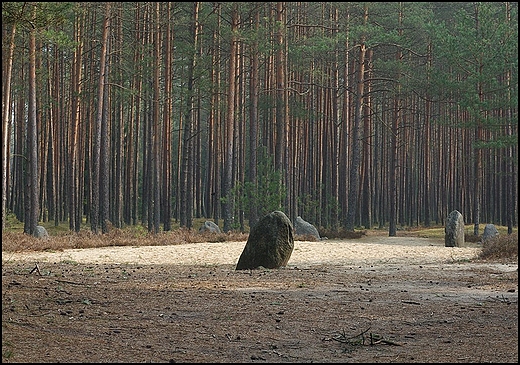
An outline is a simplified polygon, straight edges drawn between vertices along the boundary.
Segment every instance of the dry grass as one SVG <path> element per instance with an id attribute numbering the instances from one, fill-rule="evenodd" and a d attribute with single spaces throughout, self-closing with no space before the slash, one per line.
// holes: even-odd
<path id="1" fill-rule="evenodd" d="M 213 233 L 208 231 L 200 232 L 194 229 L 178 228 L 171 231 L 154 234 L 150 233 L 143 228 L 129 227 L 123 229 L 111 228 L 107 234 L 95 234 L 86 229 L 76 233 L 63 233 L 51 235 L 49 239 L 41 239 L 19 232 L 2 232 L 2 251 L 9 252 L 34 251 L 59 251 L 67 249 L 92 248 L 110 246 L 151 246 L 172 245 L 190 243 L 238 241 L 247 241 L 249 234 L 237 232 L 223 233 Z M 319 241 L 314 235 L 295 235 L 294 241 Z M 358 238 L 366 233 L 355 232 L 348 235 L 343 235 L 342 238 Z"/>
<path id="2" fill-rule="evenodd" d="M 489 260 L 514 259 L 518 260 L 518 231 L 516 234 L 506 235 L 500 235 L 488 240 L 484 241 L 482 250 L 479 256 L 480 259 Z"/>
<path id="3" fill-rule="evenodd" d="M 216 233 L 204 232 L 200 233 L 196 230 L 181 228 L 166 232 L 160 232 L 157 234 L 150 233 L 142 228 L 131 228 L 119 229 L 113 228 L 106 234 L 95 234 L 88 230 L 82 230 L 77 233 L 72 233 L 55 235 L 51 235 L 49 239 L 42 239 L 18 232 L 2 232 L 2 251 L 8 252 L 31 251 L 60 251 L 66 249 L 91 248 L 110 246 L 155 246 L 205 242 L 246 241 L 248 236 L 246 233 Z"/>
<path id="4" fill-rule="evenodd" d="M 320 237 L 326 237 L 329 239 L 356 239 L 366 235 L 368 231 L 364 230 L 359 230 L 349 231 L 343 228 L 335 229 L 328 229 L 320 226 L 319 230 Z"/>
<path id="5" fill-rule="evenodd" d="M 318 241 L 318 238 L 315 236 L 311 234 L 307 234 L 303 235 L 299 234 L 295 234 L 294 237 L 294 241 L 304 241 L 313 242 Z"/>
<path id="6" fill-rule="evenodd" d="M 472 233 L 468 233 L 466 232 L 464 236 L 464 241 L 467 242 L 476 243 L 481 241 L 481 235 L 476 235 Z"/>

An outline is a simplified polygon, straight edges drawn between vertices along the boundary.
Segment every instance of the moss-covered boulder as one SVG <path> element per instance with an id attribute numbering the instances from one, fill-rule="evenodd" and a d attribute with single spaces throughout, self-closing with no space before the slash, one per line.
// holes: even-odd
<path id="1" fill-rule="evenodd" d="M 255 269 L 261 267 L 272 269 L 286 266 L 294 248 L 294 237 L 292 224 L 288 217 L 281 211 L 275 211 L 263 217 L 251 230 L 247 242 L 236 266 L 236 270 L 251 269 Z"/>

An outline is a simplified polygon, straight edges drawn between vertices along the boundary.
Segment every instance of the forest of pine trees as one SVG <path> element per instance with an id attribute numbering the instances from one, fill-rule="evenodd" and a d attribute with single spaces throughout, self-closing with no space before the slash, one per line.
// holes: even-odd
<path id="1" fill-rule="evenodd" d="M 67 224 L 72 232 L 85 228 L 104 234 L 110 226 L 143 225 L 152 233 L 171 230 L 172 221 L 191 229 L 195 217 L 207 217 L 228 230 L 244 230 L 272 210 L 282 210 L 293 222 L 297 215 L 317 226 L 332 229 L 387 228 L 392 237 L 400 226 L 426 226 L 442 224 L 450 212 L 457 209 L 478 234 L 479 223 L 506 225 L 510 232 L 518 223 L 518 3 L 502 2 L 381 2 L 361 3 L 339 2 L 95 2 L 2 2 L 2 230 L 9 213 L 24 223 L 24 231 L 31 234 L 40 221 Z"/>

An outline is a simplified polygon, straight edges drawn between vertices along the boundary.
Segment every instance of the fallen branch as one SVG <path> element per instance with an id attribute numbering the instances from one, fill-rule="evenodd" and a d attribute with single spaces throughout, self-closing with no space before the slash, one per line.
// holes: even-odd
<path id="1" fill-rule="evenodd" d="M 332 337 L 333 340 L 343 343 L 353 344 L 351 340 L 361 337 L 362 343 L 363 345 L 365 339 L 364 334 L 368 332 L 370 330 L 370 326 L 369 328 L 354 336 L 347 338 L 344 331 L 344 329 L 342 334 L 335 336 Z"/>
<path id="2" fill-rule="evenodd" d="M 38 264 L 36 263 L 34 268 L 31 270 L 29 274 L 31 274 L 36 270 L 39 275 L 42 276 L 43 276 L 41 272 L 40 271 Z"/>
<path id="3" fill-rule="evenodd" d="M 421 305 L 421 303 L 413 301 L 402 300 L 402 303 L 417 305 Z"/>
<path id="4" fill-rule="evenodd" d="M 76 285 L 85 285 L 84 283 L 80 283 L 67 280 L 57 279 L 55 279 L 55 281 L 63 283 L 71 284 Z"/>
<path id="5" fill-rule="evenodd" d="M 343 333 L 332 337 L 333 340 L 343 343 L 346 343 L 352 345 L 359 345 L 357 344 L 365 345 L 365 334 L 371 329 L 369 328 L 354 336 L 347 338 L 343 329 Z M 381 336 L 376 334 L 370 333 L 370 344 L 371 346 L 379 344 L 385 344 L 395 346 L 402 346 L 402 344 L 389 340 L 385 339 Z M 361 341 L 351 341 L 355 339 L 359 339 Z"/>
<path id="6" fill-rule="evenodd" d="M 493 298 L 495 297 L 488 296 L 489 299 L 493 301 L 496 301 L 507 304 L 511 304 L 511 301 L 502 294 L 503 295 L 499 298 L 500 297 Z"/>
<path id="7" fill-rule="evenodd" d="M 394 346 L 402 346 L 401 344 L 388 340 L 385 339 L 378 335 L 370 333 L 371 345 L 374 345 L 382 343 L 382 344 L 386 344 Z M 376 341 L 373 340 L 375 339 Z"/>

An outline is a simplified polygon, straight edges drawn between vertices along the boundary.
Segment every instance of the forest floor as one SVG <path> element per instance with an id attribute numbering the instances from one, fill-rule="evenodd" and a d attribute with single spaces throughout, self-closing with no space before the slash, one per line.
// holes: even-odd
<path id="1" fill-rule="evenodd" d="M 234 270 L 246 242 L 191 243 L 166 246 L 85 248 L 48 252 L 2 252 L 2 362 L 251 362 L 518 362 L 518 261 L 485 261 L 478 259 L 478 243 L 458 248 L 445 247 L 442 240 L 417 237 L 385 237 L 368 235 L 360 239 L 351 240 L 297 241 L 287 267 L 280 269 Z"/>

